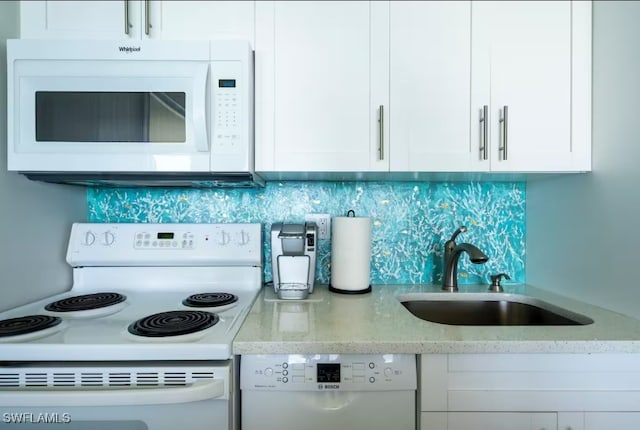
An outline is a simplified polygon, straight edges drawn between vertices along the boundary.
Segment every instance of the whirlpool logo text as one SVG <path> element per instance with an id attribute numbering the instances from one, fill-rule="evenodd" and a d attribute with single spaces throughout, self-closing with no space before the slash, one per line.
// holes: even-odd
<path id="1" fill-rule="evenodd" d="M 128 53 L 139 52 L 141 51 L 141 47 L 139 46 L 119 46 L 119 51 L 122 52 Z"/>

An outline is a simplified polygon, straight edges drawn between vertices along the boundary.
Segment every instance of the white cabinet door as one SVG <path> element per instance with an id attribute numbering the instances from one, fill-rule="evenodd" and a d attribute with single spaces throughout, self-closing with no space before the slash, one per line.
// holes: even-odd
<path id="1" fill-rule="evenodd" d="M 518 413 L 498 413 L 457 412 L 453 413 L 448 413 L 448 430 L 557 430 L 557 415 L 554 413 L 530 413 L 526 412 Z"/>
<path id="2" fill-rule="evenodd" d="M 311 172 L 347 172 L 388 170 L 388 159 L 383 149 L 381 158 L 378 150 L 380 142 L 378 119 L 380 108 L 388 105 L 387 77 L 378 77 L 374 71 L 380 71 L 384 75 L 385 68 L 376 65 L 387 61 L 388 35 L 385 31 L 384 16 L 388 16 L 388 2 L 330 1 L 279 1 L 275 2 L 257 2 L 256 39 L 256 171 Z M 380 31 L 372 30 L 378 17 L 383 18 Z"/>
<path id="3" fill-rule="evenodd" d="M 20 2 L 21 38 L 43 38 L 106 39 L 137 38 L 141 37 L 141 2 L 133 0 L 125 1 L 97 1 L 82 1 L 41 0 L 37 1 L 26 1 Z"/>
<path id="4" fill-rule="evenodd" d="M 640 412 L 586 412 L 584 419 L 584 430 L 601 430 L 624 429 L 636 429 L 640 427 Z"/>
<path id="5" fill-rule="evenodd" d="M 471 1 L 434 2 L 392 1 L 390 7 L 390 130 L 391 171 L 429 171 L 440 172 L 489 170 L 489 161 L 482 159 L 478 145 L 471 146 L 470 133 L 477 131 L 477 127 L 470 128 L 471 44 Z"/>
<path id="6" fill-rule="evenodd" d="M 572 62 L 573 8 L 582 9 L 586 4 L 577 5 L 569 1 L 540 2 L 535 1 L 472 2 L 472 119 L 477 118 L 483 106 L 488 106 L 491 171 L 529 172 L 542 171 L 586 170 L 589 166 L 583 164 L 582 152 L 575 146 L 589 143 L 572 139 L 572 109 L 573 73 L 589 73 L 581 70 L 574 70 Z M 472 140 L 479 141 L 481 133 L 471 133 Z"/>
<path id="7" fill-rule="evenodd" d="M 253 44 L 255 40 L 254 16 L 255 12 L 255 1 L 151 1 L 147 2 L 138 0 L 75 0 L 71 1 L 49 0 L 20 2 L 21 24 L 21 37 L 26 38 L 118 39 L 123 38 L 139 39 L 143 37 L 169 39 L 227 39 L 248 40 Z"/>
<path id="8" fill-rule="evenodd" d="M 450 412 L 446 413 L 440 412 L 433 412 L 431 413 L 422 413 L 421 416 L 420 426 L 421 430 L 557 430 L 557 413 L 505 412 Z"/>
<path id="9" fill-rule="evenodd" d="M 175 40 L 188 39 L 217 40 L 249 40 L 253 47 L 255 40 L 255 29 L 254 25 L 255 1 L 173 1 L 154 1 L 150 3 L 150 37 Z"/>
<path id="10" fill-rule="evenodd" d="M 558 412 L 558 424 L 557 426 L 559 430 L 585 430 L 584 423 L 584 412 Z"/>

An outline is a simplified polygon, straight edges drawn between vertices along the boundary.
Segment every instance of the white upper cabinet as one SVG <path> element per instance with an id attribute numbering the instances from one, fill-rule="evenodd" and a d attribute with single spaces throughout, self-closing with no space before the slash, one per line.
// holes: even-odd
<path id="1" fill-rule="evenodd" d="M 256 37 L 256 171 L 310 172 L 369 171 L 388 170 L 388 160 L 384 152 L 384 136 L 379 135 L 378 117 L 388 103 L 387 80 L 388 72 L 381 66 L 387 61 L 388 51 L 377 42 L 372 30 L 372 21 L 386 16 L 388 3 L 353 1 L 330 2 L 322 1 L 279 1 L 275 2 L 257 2 Z M 374 75 L 373 70 L 379 71 L 383 76 Z"/>
<path id="2" fill-rule="evenodd" d="M 20 2 L 21 24 L 21 38 L 34 38 L 135 39 L 145 38 L 182 39 L 237 39 L 248 40 L 253 44 L 255 40 L 254 16 L 256 4 L 252 1 L 146 1 L 132 0 L 114 1 L 77 0 L 71 1 L 47 0 Z"/>
<path id="3" fill-rule="evenodd" d="M 390 140 L 390 171 L 430 171 L 434 172 L 473 171 L 488 169 L 488 163 L 483 163 L 476 146 L 472 146 L 470 138 L 471 54 L 471 1 L 433 2 L 393 1 L 390 5 Z"/>
<path id="4" fill-rule="evenodd" d="M 390 2 L 390 137 L 391 171 L 448 172 L 472 171 L 515 172 L 590 171 L 590 46 L 591 2 L 557 1 L 553 2 L 501 1 L 493 2 L 473 1 L 469 2 Z"/>
<path id="5" fill-rule="evenodd" d="M 590 2 L 556 1 L 552 2 L 526 1 L 497 1 L 493 2 L 472 2 L 472 103 L 472 148 L 483 146 L 484 126 L 488 126 L 490 170 L 496 172 L 590 171 L 590 134 L 589 130 L 590 82 Z M 484 105 L 488 110 L 487 122 L 480 122 Z"/>
<path id="6" fill-rule="evenodd" d="M 173 1 L 152 1 L 149 6 L 150 20 L 152 26 L 150 31 L 151 37 L 174 40 L 187 39 L 222 40 L 249 40 L 253 46 L 255 42 L 255 1 L 185 1 L 175 0 Z"/>
<path id="7" fill-rule="evenodd" d="M 550 172 L 590 170 L 591 3 L 563 1 L 435 2 L 258 2 L 256 13 L 256 56 L 256 120 L 257 170 L 268 172 Z"/>
<path id="8" fill-rule="evenodd" d="M 36 1 L 20 1 L 20 29 L 22 38 L 70 38 L 101 39 L 140 38 L 142 33 L 141 22 L 141 1 L 85 1 L 40 0 Z"/>

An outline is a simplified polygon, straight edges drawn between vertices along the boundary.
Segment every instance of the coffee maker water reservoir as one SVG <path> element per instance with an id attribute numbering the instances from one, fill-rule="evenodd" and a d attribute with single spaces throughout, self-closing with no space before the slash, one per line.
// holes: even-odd
<path id="1" fill-rule="evenodd" d="M 313 292 L 316 262 L 317 244 L 317 225 L 311 221 L 303 224 L 273 223 L 271 229 L 271 243 L 273 286 L 277 296 L 281 299 L 305 299 Z"/>

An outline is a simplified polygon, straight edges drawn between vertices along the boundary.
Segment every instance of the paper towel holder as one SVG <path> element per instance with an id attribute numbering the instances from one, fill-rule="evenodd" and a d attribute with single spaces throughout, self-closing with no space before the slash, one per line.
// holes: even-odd
<path id="1" fill-rule="evenodd" d="M 342 294 L 352 295 L 356 295 L 370 293 L 372 290 L 370 283 L 367 288 L 357 290 L 345 289 L 337 288 L 333 287 L 330 280 L 328 289 L 331 292 Z M 346 216 L 348 218 L 355 218 L 356 216 L 354 209 L 348 209 Z"/>

